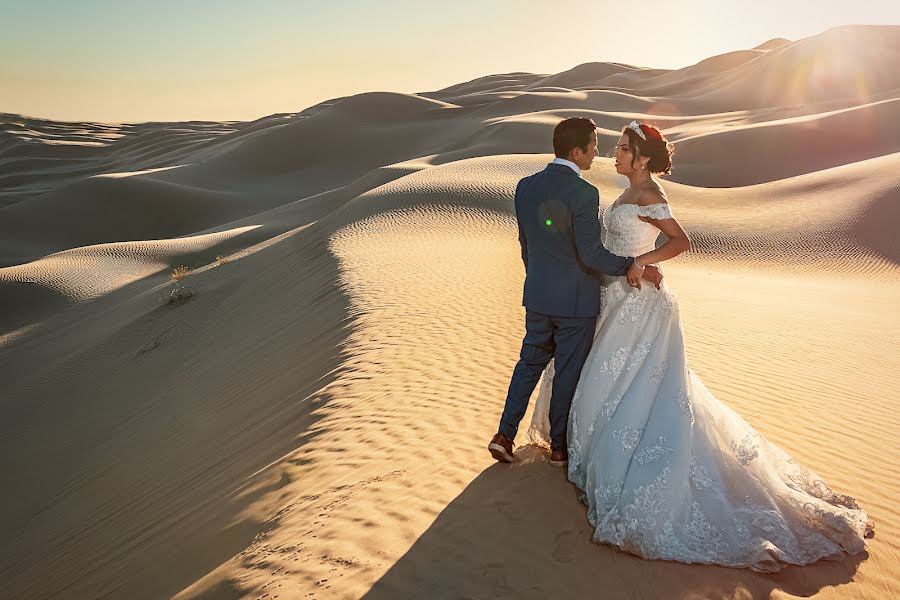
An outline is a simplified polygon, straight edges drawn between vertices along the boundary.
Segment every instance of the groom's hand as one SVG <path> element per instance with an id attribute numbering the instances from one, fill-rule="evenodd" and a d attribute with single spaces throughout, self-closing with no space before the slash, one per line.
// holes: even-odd
<path id="1" fill-rule="evenodd" d="M 663 278 L 662 272 L 660 268 L 654 265 L 648 265 L 643 269 L 642 277 L 653 284 L 658 289 L 660 289 L 660 285 Z"/>

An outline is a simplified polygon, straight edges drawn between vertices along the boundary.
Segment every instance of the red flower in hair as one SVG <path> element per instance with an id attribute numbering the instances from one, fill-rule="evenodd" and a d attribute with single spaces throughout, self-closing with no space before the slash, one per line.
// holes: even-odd
<path id="1" fill-rule="evenodd" d="M 658 140 L 662 140 L 663 136 L 659 130 L 652 126 L 644 123 L 640 125 L 641 129 L 648 138 L 653 138 Z"/>

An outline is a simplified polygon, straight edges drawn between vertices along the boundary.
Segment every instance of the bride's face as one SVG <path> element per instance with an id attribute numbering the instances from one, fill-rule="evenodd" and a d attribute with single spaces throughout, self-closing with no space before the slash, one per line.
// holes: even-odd
<path id="1" fill-rule="evenodd" d="M 616 172 L 622 175 L 629 175 L 636 170 L 632 167 L 634 156 L 634 150 L 627 135 L 622 134 L 617 143 L 614 155 Z"/>
<path id="2" fill-rule="evenodd" d="M 640 171 L 642 165 L 646 166 L 650 159 L 638 156 L 635 161 L 635 153 L 639 152 L 631 143 L 629 136 L 623 133 L 616 144 L 614 156 L 616 172 L 622 175 L 628 176 Z"/>

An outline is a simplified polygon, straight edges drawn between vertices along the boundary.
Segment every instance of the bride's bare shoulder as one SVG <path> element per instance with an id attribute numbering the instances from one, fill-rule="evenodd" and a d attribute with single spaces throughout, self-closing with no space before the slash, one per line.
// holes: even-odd
<path id="1" fill-rule="evenodd" d="M 668 199 L 664 189 L 659 182 L 653 180 L 641 188 L 635 196 L 633 202 L 641 206 L 653 204 L 668 204 Z"/>

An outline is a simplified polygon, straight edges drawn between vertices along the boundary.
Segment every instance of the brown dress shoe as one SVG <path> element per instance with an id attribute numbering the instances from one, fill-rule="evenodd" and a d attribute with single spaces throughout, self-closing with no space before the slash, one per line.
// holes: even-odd
<path id="1" fill-rule="evenodd" d="M 519 461 L 513 451 L 514 443 L 501 433 L 497 433 L 490 441 L 488 448 L 492 456 L 499 462 L 512 463 Z"/>
<path id="2" fill-rule="evenodd" d="M 549 462 L 550 465 L 556 467 L 562 467 L 568 465 L 568 454 L 566 449 L 557 449 L 551 451 Z"/>

